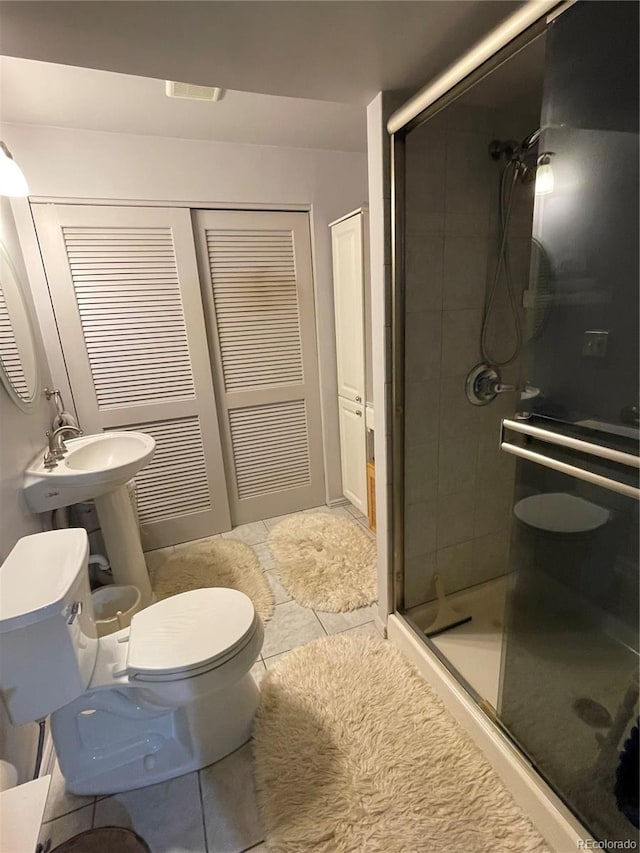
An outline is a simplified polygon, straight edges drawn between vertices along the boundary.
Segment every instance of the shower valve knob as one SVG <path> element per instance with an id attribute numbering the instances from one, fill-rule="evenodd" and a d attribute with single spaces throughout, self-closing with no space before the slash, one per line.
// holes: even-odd
<path id="1" fill-rule="evenodd" d="M 465 387 L 467 398 L 472 405 L 481 406 L 486 405 L 496 398 L 498 391 L 495 389 L 501 384 L 498 372 L 493 367 L 482 363 L 475 366 L 470 372 L 467 377 Z"/>
<path id="2" fill-rule="evenodd" d="M 499 373 L 495 367 L 482 363 L 475 366 L 469 373 L 466 379 L 465 389 L 467 398 L 471 404 L 478 406 L 486 405 L 496 398 L 499 394 L 514 392 L 522 392 L 523 400 L 540 394 L 540 390 L 528 384 L 522 385 L 505 384 L 501 382 Z"/>

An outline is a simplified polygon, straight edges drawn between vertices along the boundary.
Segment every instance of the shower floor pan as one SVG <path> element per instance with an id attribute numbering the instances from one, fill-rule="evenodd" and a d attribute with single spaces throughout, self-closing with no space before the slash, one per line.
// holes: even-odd
<path id="1" fill-rule="evenodd" d="M 506 598 L 507 578 L 502 577 L 446 597 L 453 608 L 462 614 L 472 616 L 471 621 L 431 638 L 432 642 L 483 699 L 496 709 L 498 702 L 504 615 Z M 437 610 L 437 602 L 430 602 L 407 610 L 406 616 L 422 631 L 434 621 Z"/>

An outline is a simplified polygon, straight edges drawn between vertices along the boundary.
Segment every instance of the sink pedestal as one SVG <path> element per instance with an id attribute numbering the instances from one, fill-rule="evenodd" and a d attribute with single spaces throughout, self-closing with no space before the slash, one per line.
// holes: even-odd
<path id="1" fill-rule="evenodd" d="M 141 545 L 138 528 L 129 493 L 126 486 L 122 486 L 95 498 L 95 504 L 104 537 L 107 555 L 111 565 L 114 583 L 120 585 L 134 584 L 141 593 L 141 609 L 152 604 L 152 592 L 147 568 Z"/>
<path id="2" fill-rule="evenodd" d="M 37 454 L 26 469 L 23 488 L 27 503 L 34 512 L 46 512 L 80 502 L 94 499 L 116 585 L 136 585 L 141 597 L 139 610 L 152 604 L 152 591 L 140 540 L 137 522 L 126 485 L 153 457 L 156 442 L 151 436 L 135 431 L 107 431 L 100 433 L 80 436 L 66 441 L 66 454 L 50 469 L 44 465 L 44 449 Z"/>

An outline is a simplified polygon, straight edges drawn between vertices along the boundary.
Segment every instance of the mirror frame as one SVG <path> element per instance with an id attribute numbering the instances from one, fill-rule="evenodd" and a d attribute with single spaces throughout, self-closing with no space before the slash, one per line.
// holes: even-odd
<path id="1" fill-rule="evenodd" d="M 13 278 L 20 299 L 25 316 L 25 325 L 29 333 L 34 362 L 33 379 L 33 386 L 30 397 L 26 399 L 20 396 L 5 369 L 0 354 L 0 381 L 14 404 L 26 414 L 33 410 L 40 388 L 40 382 L 41 378 L 39 361 L 31 313 L 25 297 L 22 283 L 18 275 L 10 254 L 4 242 L 0 238 L 0 252 Z"/>

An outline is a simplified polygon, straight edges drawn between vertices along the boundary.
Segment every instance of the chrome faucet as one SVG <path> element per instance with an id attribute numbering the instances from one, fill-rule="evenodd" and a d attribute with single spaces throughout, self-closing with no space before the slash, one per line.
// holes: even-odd
<path id="1" fill-rule="evenodd" d="M 67 450 L 64 440 L 64 436 L 65 432 L 70 432 L 79 436 L 83 434 L 82 430 L 78 427 L 71 425 L 63 425 L 51 432 L 47 430 L 46 435 L 48 442 L 48 448 L 44 456 L 44 465 L 47 469 L 51 469 L 57 466 L 58 461 L 62 458 Z"/>

